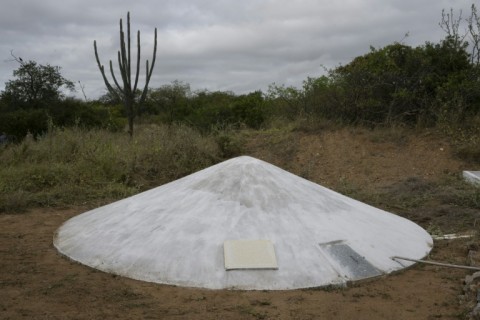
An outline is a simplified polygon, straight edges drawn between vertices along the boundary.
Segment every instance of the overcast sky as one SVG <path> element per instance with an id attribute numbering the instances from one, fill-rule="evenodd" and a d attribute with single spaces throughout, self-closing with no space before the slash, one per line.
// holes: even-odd
<path id="1" fill-rule="evenodd" d="M 355 57 L 368 52 L 370 46 L 381 47 L 403 39 L 407 31 L 410 35 L 402 42 L 412 46 L 439 41 L 445 35 L 438 25 L 443 9 L 463 10 L 465 18 L 469 12 L 472 1 L 452 0 L 231 0 L 145 0 L 134 1 L 113 0 L 0 0 L 0 90 L 4 89 L 5 82 L 13 78 L 12 72 L 19 65 L 11 59 L 10 53 L 22 58 L 61 67 L 62 76 L 84 86 L 88 98 L 93 99 L 104 93 L 105 88 L 94 58 L 93 41 L 97 40 L 100 59 L 106 66 L 111 58 L 116 68 L 116 53 L 119 47 L 119 20 L 130 10 L 132 33 L 141 30 L 142 64 L 152 56 L 154 28 L 158 27 L 158 50 L 156 63 L 150 86 L 155 88 L 177 79 L 189 83 L 193 90 L 229 90 L 239 93 L 264 90 L 272 83 L 299 86 L 308 76 L 317 77 L 324 74 L 324 69 L 347 63 Z M 137 43 L 132 34 L 132 42 Z"/>

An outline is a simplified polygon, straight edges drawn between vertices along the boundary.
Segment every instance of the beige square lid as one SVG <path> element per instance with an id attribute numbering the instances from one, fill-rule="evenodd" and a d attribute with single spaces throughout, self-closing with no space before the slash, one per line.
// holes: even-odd
<path id="1" fill-rule="evenodd" d="M 274 247 L 272 242 L 268 240 L 228 240 L 224 242 L 224 262 L 226 270 L 243 269 L 278 269 Z"/>

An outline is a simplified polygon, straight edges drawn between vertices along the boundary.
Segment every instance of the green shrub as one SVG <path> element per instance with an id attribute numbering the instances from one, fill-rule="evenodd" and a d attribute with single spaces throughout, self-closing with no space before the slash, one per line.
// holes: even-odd
<path id="1" fill-rule="evenodd" d="M 216 134 L 216 140 L 220 149 L 221 154 L 223 158 L 229 158 L 241 155 L 242 151 L 242 143 L 240 140 L 239 136 L 230 131 L 223 131 Z"/>
<path id="2" fill-rule="evenodd" d="M 454 117 L 442 117 L 442 118 L 438 125 L 439 129 L 450 138 L 453 146 L 455 155 L 461 159 L 474 164 L 480 164 L 480 114 L 468 118 L 461 122 L 454 120 L 450 120 Z"/>
<path id="3" fill-rule="evenodd" d="M 20 140 L 28 134 L 38 135 L 47 131 L 48 127 L 48 115 L 46 111 L 41 109 L 27 110 L 21 109 L 13 112 L 4 112 L 0 118 L 0 133 L 4 132 L 9 136 L 15 137 L 16 140 Z"/>

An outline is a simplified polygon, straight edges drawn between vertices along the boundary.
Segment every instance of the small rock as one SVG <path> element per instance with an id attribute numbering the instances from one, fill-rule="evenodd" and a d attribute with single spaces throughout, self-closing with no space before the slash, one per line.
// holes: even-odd
<path id="1" fill-rule="evenodd" d="M 467 285 L 468 286 L 473 282 L 474 278 L 472 275 L 467 275 L 465 278 L 464 282 L 466 286 Z"/>

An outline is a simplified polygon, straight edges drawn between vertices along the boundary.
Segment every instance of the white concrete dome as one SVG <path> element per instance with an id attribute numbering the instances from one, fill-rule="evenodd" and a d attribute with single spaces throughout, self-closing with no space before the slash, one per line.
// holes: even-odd
<path id="1" fill-rule="evenodd" d="M 53 242 L 58 251 L 76 261 L 99 270 L 145 281 L 191 287 L 266 290 L 279 290 L 344 284 L 348 282 L 390 273 L 413 264 L 391 260 L 392 255 L 418 259 L 425 257 L 433 246 L 432 238 L 425 230 L 411 221 L 352 199 L 304 179 L 258 159 L 242 156 L 221 163 L 167 184 L 79 215 L 67 221 L 58 229 Z M 224 242 L 232 240 L 268 241 L 273 245 L 277 268 L 226 270 L 224 259 Z"/>

